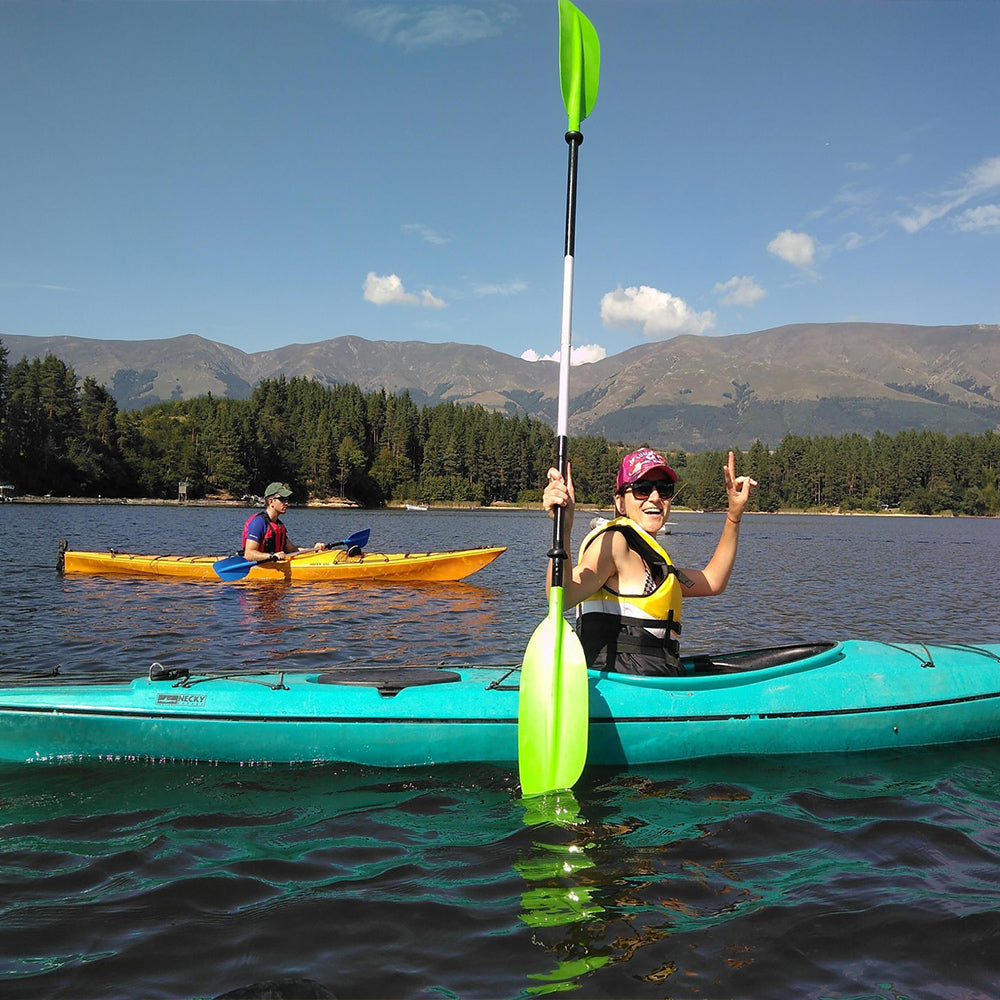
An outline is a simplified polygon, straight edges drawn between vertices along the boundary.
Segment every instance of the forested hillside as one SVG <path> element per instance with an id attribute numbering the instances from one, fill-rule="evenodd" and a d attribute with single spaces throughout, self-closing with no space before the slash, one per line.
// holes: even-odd
<path id="1" fill-rule="evenodd" d="M 203 397 L 120 412 L 109 391 L 90 377 L 80 382 L 71 367 L 52 355 L 10 365 L 0 342 L 0 477 L 20 494 L 176 498 L 179 482 L 187 482 L 188 498 L 253 496 L 270 480 L 288 481 L 301 498 L 345 497 L 368 506 L 403 500 L 480 505 L 537 502 L 554 452 L 554 432 L 541 421 L 455 403 L 418 407 L 407 393 L 363 392 L 357 385 L 325 386 L 304 377 L 266 379 L 244 400 Z M 886 508 L 923 513 L 1000 514 L 1000 434 L 952 434 L 923 430 L 835 437 L 787 435 L 777 444 L 759 441 L 737 457 L 737 466 L 760 481 L 752 506 L 762 510 L 801 509 L 881 510 Z M 610 505 L 615 473 L 623 453 L 645 443 L 666 450 L 681 477 L 677 503 L 709 510 L 725 505 L 721 471 L 725 451 L 686 452 L 668 449 L 668 441 L 633 439 L 615 442 L 589 435 L 571 439 L 570 450 L 579 504 L 606 510 Z"/>

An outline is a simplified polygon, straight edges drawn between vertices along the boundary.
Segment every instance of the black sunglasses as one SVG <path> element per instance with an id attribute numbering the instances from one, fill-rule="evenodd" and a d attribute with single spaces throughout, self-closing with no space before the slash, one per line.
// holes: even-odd
<path id="1" fill-rule="evenodd" d="M 629 484 L 624 488 L 631 490 L 636 500 L 645 500 L 649 498 L 655 489 L 662 500 L 669 500 L 673 498 L 675 490 L 675 482 L 668 480 L 640 480 Z"/>

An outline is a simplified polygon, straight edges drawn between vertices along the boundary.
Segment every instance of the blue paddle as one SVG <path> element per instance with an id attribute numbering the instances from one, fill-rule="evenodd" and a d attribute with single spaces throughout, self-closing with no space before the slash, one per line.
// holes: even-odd
<path id="1" fill-rule="evenodd" d="M 257 563 L 238 555 L 219 560 L 213 563 L 213 569 L 220 579 L 227 582 L 236 581 L 244 578 Z M 368 542 L 370 535 L 370 529 L 366 528 L 351 535 L 341 541 L 325 544 L 325 550 L 343 546 L 348 549 L 354 547 L 363 548 Z M 301 554 L 306 554 L 314 550 L 305 550 Z"/>

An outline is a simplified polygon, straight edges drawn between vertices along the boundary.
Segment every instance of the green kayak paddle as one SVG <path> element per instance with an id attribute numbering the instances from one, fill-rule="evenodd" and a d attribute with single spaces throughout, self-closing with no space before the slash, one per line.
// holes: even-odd
<path id="1" fill-rule="evenodd" d="M 518 724 L 518 761 L 522 794 L 528 796 L 572 787 L 582 772 L 587 756 L 589 701 L 586 659 L 579 639 L 564 617 L 563 567 L 567 557 L 564 540 L 564 509 L 558 506 L 554 512 L 553 544 L 548 556 L 552 561 L 547 617 L 536 629 L 527 645 L 521 671 Z M 578 150 L 584 138 L 579 131 L 580 121 L 589 115 L 597 96 L 600 61 L 600 41 L 590 21 L 568 0 L 559 0 L 559 59 L 562 94 L 569 121 L 565 138 L 569 148 L 557 431 L 557 467 L 565 477 L 567 469 L 569 391 Z"/>
<path id="2" fill-rule="evenodd" d="M 228 582 L 237 581 L 246 577 L 252 568 L 259 563 L 237 555 L 213 562 L 213 569 L 220 580 Z M 350 548 L 354 546 L 362 549 L 367 543 L 370 536 L 370 529 L 366 528 L 351 535 L 339 542 L 326 543 L 325 550 L 340 547 Z M 304 550 L 300 554 L 306 554 L 314 550 Z"/>

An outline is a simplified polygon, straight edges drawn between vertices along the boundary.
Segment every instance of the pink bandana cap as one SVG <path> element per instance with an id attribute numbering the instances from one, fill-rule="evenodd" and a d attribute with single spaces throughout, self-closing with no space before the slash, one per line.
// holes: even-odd
<path id="1" fill-rule="evenodd" d="M 616 483 L 616 493 L 622 494 L 626 486 L 645 477 L 650 473 L 657 470 L 662 470 L 670 480 L 676 483 L 678 478 L 676 473 L 669 465 L 663 456 L 649 448 L 642 448 L 625 456 L 618 471 Z"/>

